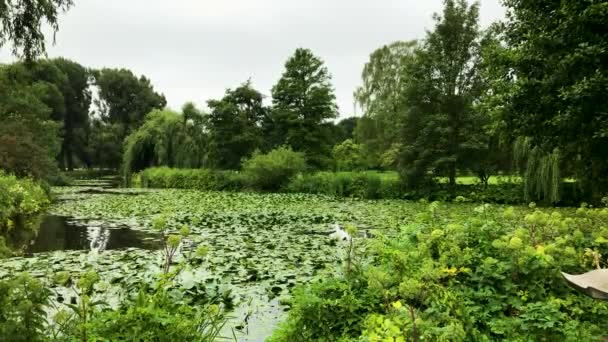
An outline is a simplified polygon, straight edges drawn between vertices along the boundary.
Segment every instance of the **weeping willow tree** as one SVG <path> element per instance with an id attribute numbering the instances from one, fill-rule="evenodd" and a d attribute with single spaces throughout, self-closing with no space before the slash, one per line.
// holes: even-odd
<path id="1" fill-rule="evenodd" d="M 531 139 L 527 137 L 517 138 L 514 144 L 514 160 L 519 172 L 523 179 L 524 189 L 524 196 L 526 201 L 535 200 L 544 200 L 553 203 L 560 201 L 560 186 L 561 182 L 560 163 L 560 151 L 556 149 L 549 153 L 545 152 L 539 147 L 533 145 Z"/>
<path id="2" fill-rule="evenodd" d="M 199 112 L 192 116 L 192 107 L 188 106 L 183 115 L 169 110 L 154 110 L 147 115 L 144 124 L 125 139 L 125 151 L 123 157 L 123 171 L 125 179 L 128 185 L 133 173 L 154 166 L 164 166 L 180 168 L 197 168 L 205 166 L 207 153 L 203 117 Z"/>

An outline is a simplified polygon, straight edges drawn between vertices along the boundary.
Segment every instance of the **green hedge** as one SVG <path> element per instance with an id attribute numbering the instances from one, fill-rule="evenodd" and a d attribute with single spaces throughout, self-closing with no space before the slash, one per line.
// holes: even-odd
<path id="1" fill-rule="evenodd" d="M 29 179 L 22 179 L 0 172 L 0 256 L 5 256 L 10 253 L 7 245 L 13 249 L 18 249 L 36 234 L 41 214 L 44 213 L 50 204 L 48 192 L 43 186 Z"/>
<path id="2" fill-rule="evenodd" d="M 346 197 L 366 199 L 397 199 L 414 200 L 425 199 L 431 201 L 449 201 L 506 204 L 526 204 L 530 201 L 524 200 L 522 184 L 518 183 L 506 183 L 491 184 L 486 187 L 479 185 L 458 184 L 451 190 L 447 184 L 437 183 L 432 183 L 423 188 L 414 190 L 406 189 L 394 174 L 371 171 L 365 172 L 330 172 L 302 173 L 290 178 L 288 182 L 276 191 L 292 193 L 303 193 L 320 194 L 338 197 Z M 212 170 L 206 169 L 174 169 L 166 167 L 158 167 L 145 170 L 133 176 L 132 185 L 149 188 L 171 188 L 194 189 L 215 191 L 270 190 L 268 184 L 255 184 L 259 178 L 245 172 Z M 586 200 L 581 193 L 576 191 L 576 183 L 562 183 L 562 200 L 556 206 L 577 206 Z"/>
<path id="3" fill-rule="evenodd" d="M 401 184 L 398 179 L 394 178 L 382 177 L 382 174 L 374 172 L 321 172 L 317 173 L 300 175 L 292 179 L 285 189 L 288 192 L 322 194 L 340 197 L 352 197 L 370 199 L 378 199 L 401 198 L 404 194 Z"/>
<path id="4" fill-rule="evenodd" d="M 158 167 L 145 170 L 133 175 L 132 184 L 137 187 L 152 188 L 166 188 L 193 189 L 213 191 L 221 191 L 225 190 L 234 191 L 238 191 L 243 189 L 245 184 L 243 175 L 234 171 L 223 171 L 204 169 L 174 169 L 166 167 Z"/>

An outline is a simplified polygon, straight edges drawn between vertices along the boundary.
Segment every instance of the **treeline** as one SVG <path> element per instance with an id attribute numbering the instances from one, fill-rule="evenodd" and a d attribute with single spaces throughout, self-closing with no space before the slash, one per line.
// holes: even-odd
<path id="1" fill-rule="evenodd" d="M 284 146 L 304 155 L 308 170 L 397 170 L 406 189 L 431 189 L 443 178 L 454 190 L 458 175 L 474 174 L 485 187 L 491 175 L 520 175 L 523 179 L 523 199 L 556 203 L 563 199 L 563 181 L 567 179 L 587 200 L 598 200 L 608 191 L 607 105 L 604 100 L 607 90 L 606 16 L 603 2 L 570 1 L 566 4 L 556 1 L 540 4 L 533 1 L 504 1 L 508 18 L 482 31 L 479 24 L 479 4 L 460 0 L 446 0 L 443 12 L 434 16 L 435 26 L 420 40 L 388 44 L 373 52 L 362 73 L 363 84 L 353 94 L 364 116 L 339 120 L 331 77 L 322 60 L 307 49 L 297 49 L 287 62 L 268 100 L 249 81 L 228 90 L 222 98 L 209 100 L 205 109 L 187 103 L 179 113 L 168 109 L 163 95 L 155 91 L 149 79 L 126 70 L 107 69 L 91 70 L 65 59 L 31 61 L 3 66 L 0 70 L 0 150 L 0 166 L 16 174 L 51 175 L 55 159 L 63 170 L 75 167 L 120 168 L 128 175 L 153 166 L 237 170 L 257 151 L 263 154 Z"/>
<path id="2" fill-rule="evenodd" d="M 117 168 L 121 164 L 123 139 L 141 125 L 147 113 L 156 108 L 165 108 L 166 101 L 163 95 L 155 92 L 149 80 L 143 76 L 138 77 L 129 70 L 121 69 L 92 70 L 70 60 L 59 58 L 50 60 L 40 60 L 33 63 L 17 63 L 0 66 L 0 167 L 19 176 L 29 176 L 51 180 L 57 178 L 59 169 L 71 170 L 75 167 Z"/>
<path id="3" fill-rule="evenodd" d="M 212 99 L 207 102 L 208 113 L 188 102 L 179 113 L 167 109 L 150 113 L 143 125 L 126 140 L 124 166 L 128 174 L 153 166 L 165 166 L 181 168 L 208 168 L 230 170 L 239 170 L 243 162 L 251 157 L 255 151 L 268 152 L 282 146 L 288 146 L 295 151 L 303 153 L 310 169 L 331 169 L 336 165 L 331 151 L 335 145 L 351 137 L 357 119 L 345 119 L 336 124 L 332 120 L 337 118 L 338 112 L 333 88 L 330 83 L 330 75 L 322 60 L 306 49 L 297 49 L 287 62 L 282 76 L 271 91 L 271 105 L 266 105 L 262 93 L 254 88 L 250 80 L 235 88 L 227 89 L 222 99 Z"/>

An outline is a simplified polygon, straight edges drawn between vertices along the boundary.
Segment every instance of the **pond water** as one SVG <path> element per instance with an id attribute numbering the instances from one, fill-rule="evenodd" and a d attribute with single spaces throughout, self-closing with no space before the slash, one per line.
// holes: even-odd
<path id="1" fill-rule="evenodd" d="M 127 226 L 109 227 L 102 222 L 75 220 L 68 217 L 53 215 L 47 215 L 42 221 L 36 239 L 28 246 L 27 253 L 37 253 L 67 250 L 95 250 L 99 251 L 121 249 L 132 247 L 153 250 L 161 248 L 160 236 L 149 232 L 133 230 Z"/>

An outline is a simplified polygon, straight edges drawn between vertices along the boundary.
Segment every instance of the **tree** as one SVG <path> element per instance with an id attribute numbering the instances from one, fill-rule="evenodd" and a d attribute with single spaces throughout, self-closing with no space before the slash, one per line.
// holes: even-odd
<path id="1" fill-rule="evenodd" d="M 290 146 L 296 151 L 305 153 L 308 163 L 315 167 L 322 167 L 328 164 L 327 160 L 331 152 L 331 145 L 330 128 L 327 124 L 328 120 L 337 117 L 337 107 L 329 73 L 322 60 L 315 56 L 310 50 L 301 48 L 296 50 L 293 56 L 289 58 L 285 65 L 285 70 L 279 81 L 272 89 L 272 101 L 274 106 L 266 123 L 266 133 L 270 140 L 271 147 L 286 145 Z"/>
<path id="2" fill-rule="evenodd" d="M 76 155 L 82 161 L 86 161 L 90 158 L 86 153 L 86 144 L 87 132 L 89 128 L 89 110 L 91 103 L 91 92 L 89 88 L 89 73 L 87 69 L 78 63 L 62 58 L 58 58 L 49 62 L 55 65 L 66 77 L 65 85 L 59 89 L 62 92 L 65 105 L 65 111 L 63 119 L 62 139 L 63 141 L 59 159 L 60 164 L 64 169 L 73 170 Z"/>
<path id="3" fill-rule="evenodd" d="M 125 69 L 111 69 L 105 68 L 94 73 L 95 83 L 99 89 L 99 96 L 100 100 L 98 104 L 101 111 L 101 115 L 104 121 L 111 123 L 118 123 L 124 126 L 125 132 L 129 132 L 140 125 L 143 121 L 145 116 L 154 109 L 163 109 L 166 105 L 166 100 L 164 95 L 155 92 L 150 80 L 142 75 L 139 78 L 129 70 Z"/>
<path id="4" fill-rule="evenodd" d="M 557 164 L 551 155 L 561 155 L 558 165 L 564 176 L 573 176 L 586 192 L 598 198 L 608 190 L 608 106 L 606 99 L 608 84 L 608 21 L 606 1 L 587 1 L 581 0 L 559 1 L 505 0 L 508 11 L 503 38 L 506 46 L 502 53 L 503 70 L 498 79 L 509 86 L 500 92 L 502 109 L 497 119 L 505 130 L 517 137 L 527 138 L 530 149 L 537 149 L 538 161 L 545 160 L 548 166 Z"/>
<path id="5" fill-rule="evenodd" d="M 197 122 L 191 119 L 184 120 L 184 115 L 168 110 L 154 110 L 146 116 L 144 124 L 128 136 L 125 141 L 125 152 L 123 156 L 123 169 L 126 181 L 130 181 L 131 174 L 153 166 L 164 166 L 180 168 L 198 168 L 202 166 L 206 152 L 206 146 L 201 144 L 197 136 L 201 132 L 196 128 Z M 185 107 L 190 115 L 197 109 L 189 105 Z"/>
<path id="6" fill-rule="evenodd" d="M 42 28 L 44 22 L 49 24 L 54 34 L 58 31 L 58 17 L 59 13 L 66 11 L 73 5 L 73 0 L 0 0 L 0 48 L 8 42 L 12 43 L 13 55 L 23 58 L 28 62 L 31 62 L 39 56 L 44 54 L 46 50 L 45 38 Z"/>
<path id="7" fill-rule="evenodd" d="M 208 127 L 210 138 L 210 158 L 213 162 L 215 167 L 223 169 L 239 169 L 243 158 L 249 158 L 254 151 L 262 146 L 263 139 L 262 124 L 267 114 L 267 110 L 263 103 L 263 95 L 253 88 L 249 80 L 234 90 L 228 89 L 224 97 L 220 100 L 208 100 L 208 105 L 211 110 L 208 120 Z"/>
<path id="8" fill-rule="evenodd" d="M 144 76 L 138 78 L 130 70 L 122 69 L 105 69 L 93 71 L 94 83 L 98 88 L 99 99 L 96 104 L 100 112 L 101 121 L 94 126 L 104 132 L 92 133 L 92 138 L 97 138 L 102 140 L 91 139 L 88 146 L 93 155 L 105 155 L 103 167 L 117 168 L 121 161 L 122 151 L 122 144 L 125 138 L 142 124 L 146 115 L 154 109 L 163 109 L 166 105 L 165 97 L 155 91 L 149 79 Z M 96 151 L 100 146 L 104 146 L 104 151 Z"/>
<path id="9" fill-rule="evenodd" d="M 15 64 L 0 66 L 0 168 L 21 176 L 27 175 L 48 180 L 57 175 L 58 171 L 55 159 L 60 150 L 61 142 L 59 134 L 60 124 L 52 119 L 52 115 L 62 111 L 63 97 L 55 84 L 33 78 L 31 70 L 27 68 L 20 62 Z"/>
<path id="10" fill-rule="evenodd" d="M 434 30 L 429 32 L 421 48 L 416 51 L 413 63 L 409 64 L 406 74 L 413 79 L 406 82 L 405 99 L 407 106 L 402 127 L 402 152 L 399 164 L 402 178 L 410 185 L 414 185 L 428 177 L 428 170 L 435 176 L 447 176 L 452 189 L 455 184 L 457 170 L 466 167 L 466 157 L 473 151 L 483 151 L 487 144 L 487 138 L 484 128 L 488 121 L 487 115 L 481 111 L 475 110 L 474 105 L 483 92 L 484 84 L 480 68 L 482 44 L 481 34 L 478 25 L 479 4 L 475 3 L 471 6 L 464 0 L 445 0 L 443 14 L 434 16 L 436 24 Z"/>
<path id="11" fill-rule="evenodd" d="M 359 120 L 356 132 L 357 141 L 364 144 L 374 164 L 379 166 L 381 155 L 391 148 L 400 138 L 400 124 L 406 111 L 405 94 L 407 85 L 412 80 L 408 76 L 407 66 L 412 63 L 418 43 L 414 41 L 404 42 L 400 41 L 382 47 L 373 52 L 362 73 L 363 84 L 355 91 L 354 96 L 357 102 L 363 111 L 364 120 Z"/>
<path id="12" fill-rule="evenodd" d="M 333 144 L 339 144 L 343 142 L 348 139 L 354 139 L 354 132 L 360 117 L 349 117 L 344 119 L 343 119 L 336 123 L 333 127 L 332 132 L 333 140 Z"/>

